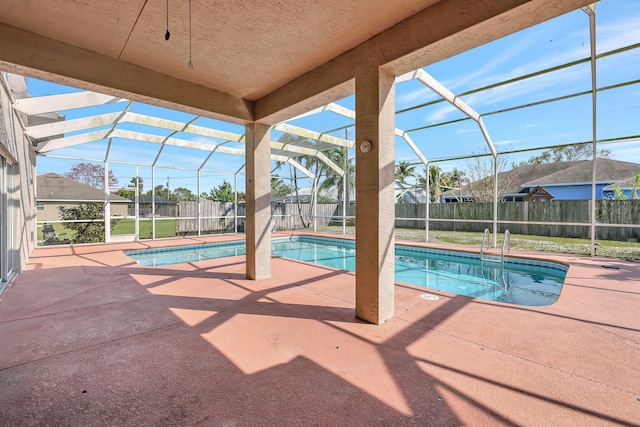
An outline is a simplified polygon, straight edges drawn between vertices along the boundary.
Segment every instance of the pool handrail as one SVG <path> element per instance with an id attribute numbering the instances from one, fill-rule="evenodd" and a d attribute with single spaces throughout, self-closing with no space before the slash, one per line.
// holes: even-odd
<path id="1" fill-rule="evenodd" d="M 504 254 L 505 244 L 507 247 L 507 252 L 510 252 L 510 232 L 507 228 L 507 230 L 505 230 L 504 236 L 501 249 L 501 262 L 504 263 Z"/>
<path id="2" fill-rule="evenodd" d="M 485 260 L 484 259 L 484 249 L 485 243 L 487 240 L 490 234 L 490 232 L 488 228 L 487 227 L 484 231 L 483 235 L 480 249 L 481 261 Z"/>

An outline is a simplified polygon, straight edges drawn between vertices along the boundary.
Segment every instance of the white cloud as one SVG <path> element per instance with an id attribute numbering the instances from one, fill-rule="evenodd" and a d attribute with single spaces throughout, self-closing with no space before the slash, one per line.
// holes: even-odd
<path id="1" fill-rule="evenodd" d="M 397 97 L 397 103 L 400 105 L 411 105 L 417 103 L 423 103 L 432 100 L 436 99 L 433 91 L 425 86 L 412 91 L 407 92 Z"/>
<path id="2" fill-rule="evenodd" d="M 439 107 L 433 112 L 426 116 L 425 121 L 430 122 L 436 123 L 442 121 L 453 113 L 458 111 L 458 109 L 449 103 L 446 103 Z"/>

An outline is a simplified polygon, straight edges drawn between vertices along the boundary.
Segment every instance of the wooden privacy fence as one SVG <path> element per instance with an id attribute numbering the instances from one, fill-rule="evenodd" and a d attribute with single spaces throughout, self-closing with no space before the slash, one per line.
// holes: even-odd
<path id="1" fill-rule="evenodd" d="M 499 232 L 509 229 L 512 233 L 545 236 L 589 238 L 590 220 L 590 201 L 579 200 L 555 201 L 547 202 L 503 202 L 498 204 L 498 221 L 508 222 L 513 221 L 517 223 L 503 223 L 498 225 Z M 481 232 L 486 228 L 491 228 L 493 212 L 493 203 L 445 203 L 443 204 L 430 204 L 429 230 L 444 230 Z M 619 227 L 597 227 L 596 234 L 598 239 L 611 240 L 640 240 L 640 228 L 627 227 L 623 224 L 636 225 L 640 224 L 640 200 L 598 200 L 596 204 L 596 220 L 598 224 L 620 224 L 624 226 Z M 221 203 L 201 200 L 201 231 L 205 233 L 216 232 L 234 232 L 234 203 Z M 313 225 L 312 205 L 308 204 L 300 204 L 300 212 L 297 204 L 271 203 L 272 222 L 276 230 L 298 229 Z M 406 228 L 425 229 L 425 204 L 395 204 L 396 228 Z M 197 202 L 180 202 L 178 228 L 181 233 L 197 233 Z M 319 227 L 330 225 L 342 225 L 342 204 L 318 204 L 316 210 L 316 220 Z M 238 203 L 238 231 L 244 231 L 245 203 Z M 351 217 L 355 216 L 355 206 L 347 206 L 347 216 Z M 581 223 L 585 225 L 553 225 L 549 223 Z M 354 219 L 347 219 L 347 225 L 354 225 Z"/>
<path id="2" fill-rule="evenodd" d="M 590 200 L 556 200 L 548 202 L 503 202 L 498 204 L 498 221 L 512 221 L 525 223 L 507 223 L 497 224 L 500 233 L 507 229 L 516 234 L 564 237 L 589 238 L 590 220 Z M 493 216 L 493 203 L 446 203 L 429 205 L 429 230 L 475 231 L 480 233 L 486 228 L 491 228 Z M 640 224 L 640 200 L 597 200 L 596 205 L 596 224 L 623 224 L 636 225 Z M 396 228 L 424 228 L 425 204 L 396 204 L 396 218 L 416 218 L 416 220 L 396 220 Z M 640 228 L 598 226 L 596 230 L 596 238 L 606 240 L 640 240 Z M 548 223 L 583 223 L 586 225 L 553 225 Z"/>
<path id="3" fill-rule="evenodd" d="M 234 204 L 215 202 L 208 200 L 200 200 L 200 230 L 204 233 L 221 233 L 234 231 L 235 221 Z M 274 230 L 283 230 L 298 229 L 313 225 L 312 205 L 308 204 L 300 204 L 300 210 L 297 204 L 284 204 L 273 202 L 271 206 L 271 213 Z M 182 234 L 192 234 L 198 232 L 198 202 L 179 202 L 178 232 Z M 337 204 L 319 204 L 316 209 L 317 225 L 324 226 L 340 220 L 329 218 L 333 215 L 337 215 Z M 239 232 L 244 232 L 244 218 L 246 214 L 245 203 L 241 201 L 238 205 L 237 222 Z"/>

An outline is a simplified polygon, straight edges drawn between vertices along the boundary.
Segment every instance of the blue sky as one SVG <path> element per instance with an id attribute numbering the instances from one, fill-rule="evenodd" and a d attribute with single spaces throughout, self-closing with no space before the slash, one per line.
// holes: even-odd
<path id="1" fill-rule="evenodd" d="M 424 68 L 431 75 L 457 94 L 588 57 L 590 53 L 588 15 L 578 10 Z M 591 94 L 500 114 L 488 114 L 483 120 L 498 151 L 509 151 L 588 141 L 592 139 Z M 584 63 L 522 81 L 462 97 L 464 101 L 481 114 L 591 90 L 590 63 Z M 476 123 L 468 120 L 410 132 L 410 136 L 427 158 L 446 171 L 456 168 L 466 170 L 467 160 L 446 160 L 451 158 L 486 153 L 488 149 Z M 597 139 L 625 138 L 640 134 L 640 83 L 598 93 Z M 596 4 L 597 21 L 597 52 L 601 53 L 640 43 L 640 0 L 602 0 Z M 155 185 L 169 183 L 171 188 L 186 187 L 196 192 L 196 172 L 161 167 L 197 168 L 205 161 L 208 152 L 167 146 L 158 157 Z M 157 154 L 159 145 L 114 139 L 110 152 L 111 168 L 123 186 L 136 174 L 136 166 L 115 164 L 115 161 L 152 163 Z M 640 48 L 599 59 L 597 66 L 597 85 L 601 87 L 623 83 L 640 78 Z M 442 102 L 423 108 L 419 108 L 397 114 L 395 126 L 404 130 L 420 128 L 465 117 L 448 103 Z M 233 173 L 242 167 L 243 158 L 216 152 L 207 163 L 201 176 L 201 191 L 206 191 L 226 180 L 233 183 Z M 416 80 L 398 83 L 396 91 L 396 110 L 402 110 L 440 99 L 429 89 Z M 295 120 L 292 124 L 323 132 L 350 124 L 350 120 L 329 111 Z M 640 140 L 636 139 L 600 145 L 610 150 L 614 159 L 640 163 Z M 101 141 L 58 151 L 52 154 L 103 160 L 108 142 Z M 184 122 L 191 120 L 193 115 L 137 103 L 132 111 Z M 37 163 L 38 174 L 50 172 L 65 173 L 74 161 L 39 156 Z M 34 96 L 70 92 L 74 89 L 28 78 L 29 91 Z M 123 110 L 126 103 L 63 112 L 67 119 Z M 417 157 L 400 137 L 396 139 L 396 161 L 418 162 Z M 242 134 L 243 127 L 202 117 L 196 124 Z M 506 156 L 508 162 L 519 162 L 540 153 L 540 150 Z M 139 167 L 138 172 L 145 182 L 145 189 L 151 189 L 151 168 Z M 334 132 L 336 136 L 354 138 L 354 127 Z M 336 102 L 353 110 L 355 101 L 352 96 Z M 120 129 L 143 130 L 139 125 L 121 124 Z M 143 131 L 164 136 L 169 132 L 150 128 Z M 284 177 L 289 176 L 289 168 L 275 172 Z M 220 143 L 205 137 L 197 137 L 199 141 Z M 238 178 L 240 190 L 244 188 L 244 176 Z M 273 131 L 272 138 L 277 139 L 281 134 Z"/>

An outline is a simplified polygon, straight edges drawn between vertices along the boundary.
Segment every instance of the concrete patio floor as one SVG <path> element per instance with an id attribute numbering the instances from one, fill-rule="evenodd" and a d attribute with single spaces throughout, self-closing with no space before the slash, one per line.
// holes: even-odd
<path id="1" fill-rule="evenodd" d="M 131 261 L 121 250 L 209 242 L 242 236 L 219 236 L 104 245 L 36 248 L 28 265 L 0 302 L 0 425 L 125 425 L 148 426 L 200 425 L 223 426 L 400 426 L 514 425 L 535 426 L 640 425 L 640 263 L 600 258 L 541 254 L 536 256 L 571 264 L 559 302 L 547 307 L 519 307 L 429 290 L 440 297 L 436 302 L 419 298 L 426 290 L 399 283 L 396 288 L 395 318 L 377 327 L 354 318 L 354 274 L 279 258 L 273 259 L 273 278 L 259 282 L 246 280 L 243 256 L 163 267 L 142 267 Z"/>

